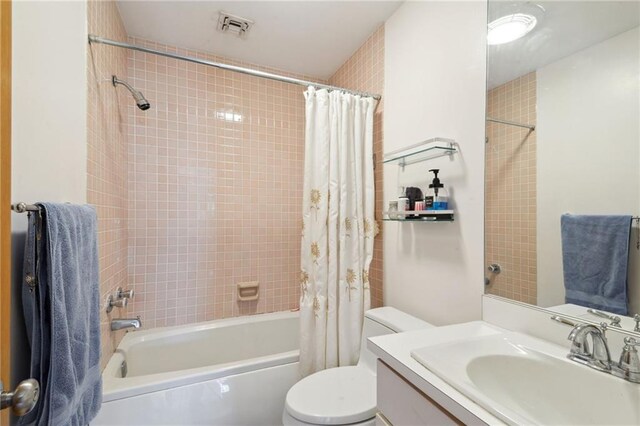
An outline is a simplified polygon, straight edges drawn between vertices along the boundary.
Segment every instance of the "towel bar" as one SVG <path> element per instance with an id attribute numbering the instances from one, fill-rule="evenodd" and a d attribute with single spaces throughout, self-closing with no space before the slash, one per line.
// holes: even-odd
<path id="1" fill-rule="evenodd" d="M 636 249 L 640 251 L 640 229 L 639 229 L 637 233 L 636 245 Z M 640 228 L 640 220 L 640 216 L 632 216 L 632 222 L 634 221 L 638 223 L 638 228 Z M 571 214 L 570 212 L 566 212 L 565 214 Z M 632 230 L 633 228 L 633 223 L 632 225 Z"/>
<path id="2" fill-rule="evenodd" d="M 20 203 L 12 204 L 11 206 L 11 210 L 17 213 L 34 212 L 40 211 L 40 207 L 36 205 L 31 204 L 27 204 L 23 202 L 18 202 Z"/>

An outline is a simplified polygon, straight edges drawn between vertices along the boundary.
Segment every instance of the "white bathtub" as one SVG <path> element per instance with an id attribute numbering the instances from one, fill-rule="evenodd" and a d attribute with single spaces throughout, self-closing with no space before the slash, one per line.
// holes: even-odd
<path id="1" fill-rule="evenodd" d="M 103 372 L 103 407 L 92 425 L 263 425 L 281 424 L 281 416 L 287 391 L 299 378 L 298 368 L 299 348 L 298 340 L 299 318 L 297 312 L 283 312 L 220 320 L 184 326 L 153 329 L 128 333 L 123 339 Z M 125 360 L 128 372 L 123 378 L 121 366 Z"/>

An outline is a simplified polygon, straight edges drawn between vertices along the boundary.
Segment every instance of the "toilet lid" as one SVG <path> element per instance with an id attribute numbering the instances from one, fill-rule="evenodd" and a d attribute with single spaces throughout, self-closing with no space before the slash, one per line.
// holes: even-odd
<path id="1" fill-rule="evenodd" d="M 374 417 L 376 413 L 376 376 L 365 368 L 355 366 L 334 368 L 318 372 L 301 380 L 290 389 L 286 398 L 286 408 L 289 414 L 297 419 L 308 423 L 326 425 L 346 424 L 360 422 Z"/>

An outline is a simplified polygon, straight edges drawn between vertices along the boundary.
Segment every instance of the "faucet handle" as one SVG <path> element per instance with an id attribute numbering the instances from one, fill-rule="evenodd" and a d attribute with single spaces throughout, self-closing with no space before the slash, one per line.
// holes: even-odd
<path id="1" fill-rule="evenodd" d="M 640 359 L 636 346 L 640 346 L 640 342 L 632 337 L 625 337 L 624 340 L 625 345 L 623 348 L 618 365 L 620 369 L 625 375 L 628 380 L 636 382 L 640 381 Z"/>
<path id="2" fill-rule="evenodd" d="M 119 299 L 128 299 L 133 298 L 135 294 L 133 289 L 125 290 L 121 287 L 116 288 L 116 298 Z"/>
<path id="3" fill-rule="evenodd" d="M 633 318 L 634 318 L 635 324 L 634 331 L 639 332 L 640 332 L 640 314 L 635 314 Z"/>
<path id="4" fill-rule="evenodd" d="M 106 313 L 108 314 L 112 311 L 114 307 L 122 308 L 127 306 L 128 304 L 128 298 L 114 299 L 113 295 L 109 295 L 107 299 Z"/>
<path id="5" fill-rule="evenodd" d="M 594 309 L 588 308 L 587 312 L 595 316 L 597 316 L 601 318 L 609 319 L 611 322 L 610 326 L 611 325 L 617 327 L 621 327 L 620 322 L 621 324 L 621 319 L 619 316 L 613 315 Z"/>
<path id="6" fill-rule="evenodd" d="M 122 308 L 127 306 L 128 304 L 128 299 L 124 298 L 126 299 L 111 300 L 110 302 L 110 306 Z"/>

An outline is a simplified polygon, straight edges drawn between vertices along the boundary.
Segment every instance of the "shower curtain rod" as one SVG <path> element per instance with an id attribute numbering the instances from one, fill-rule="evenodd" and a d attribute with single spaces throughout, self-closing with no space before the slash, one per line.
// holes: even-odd
<path id="1" fill-rule="evenodd" d="M 157 50 L 104 38 L 90 34 L 88 37 L 90 43 L 98 43 L 157 55 L 175 59 L 213 67 L 221 69 L 282 82 L 305 86 L 305 87 L 312 86 L 323 89 L 336 90 L 366 97 L 371 97 L 377 100 L 381 100 L 381 95 L 364 92 L 355 91 L 335 86 L 289 77 L 279 75 L 271 73 L 217 62 L 209 61 L 193 57 L 180 55 L 164 51 Z"/>
<path id="2" fill-rule="evenodd" d="M 514 126 L 529 129 L 530 131 L 534 131 L 535 129 L 535 125 L 532 125 L 515 122 L 506 120 L 498 119 L 488 117 L 487 116 L 486 121 L 497 123 Z"/>

